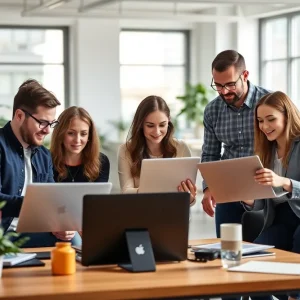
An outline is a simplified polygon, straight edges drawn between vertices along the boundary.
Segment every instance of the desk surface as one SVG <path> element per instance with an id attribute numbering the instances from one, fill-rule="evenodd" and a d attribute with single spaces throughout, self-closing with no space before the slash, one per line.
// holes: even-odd
<path id="1" fill-rule="evenodd" d="M 69 276 L 52 276 L 50 261 L 46 261 L 46 267 L 3 269 L 3 277 L 0 281 L 0 299 L 41 299 L 45 300 L 52 299 L 72 300 L 85 299 L 125 299 L 172 298 L 183 296 L 216 296 L 228 294 L 244 294 L 254 292 L 300 290 L 300 276 L 248 273 L 228 272 L 222 269 L 220 259 L 206 263 L 185 262 L 168 264 L 157 264 L 157 272 L 145 273 L 129 273 L 115 266 L 84 267 L 77 263 L 77 273 Z M 279 250 L 275 250 L 277 256 L 261 257 L 254 260 L 292 262 L 300 262 L 300 255 Z M 202 240 L 201 243 L 215 242 L 217 240 Z M 38 251 L 47 251 L 47 248 L 42 248 Z"/>

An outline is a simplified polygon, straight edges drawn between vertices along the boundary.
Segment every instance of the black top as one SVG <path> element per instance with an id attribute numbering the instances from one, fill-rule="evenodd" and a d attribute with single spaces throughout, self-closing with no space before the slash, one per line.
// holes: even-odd
<path id="1" fill-rule="evenodd" d="M 88 178 L 83 174 L 83 165 L 75 166 L 67 166 L 66 164 L 67 170 L 68 172 L 67 177 L 62 180 L 58 182 L 89 182 Z M 99 176 L 93 181 L 96 182 L 108 182 L 109 178 L 110 164 L 108 157 L 104 154 L 100 153 L 101 166 L 101 170 Z M 54 179 L 57 183 L 58 181 L 58 172 L 56 171 L 54 167 L 53 166 Z"/>

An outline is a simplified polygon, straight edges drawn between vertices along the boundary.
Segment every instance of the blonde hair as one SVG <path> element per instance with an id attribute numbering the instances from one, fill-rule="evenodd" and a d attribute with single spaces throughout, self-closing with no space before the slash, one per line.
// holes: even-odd
<path id="1" fill-rule="evenodd" d="M 259 106 L 263 105 L 267 105 L 275 109 L 280 112 L 284 115 L 286 124 L 284 133 L 286 140 L 285 151 L 282 162 L 285 169 L 288 165 L 288 161 L 291 144 L 294 139 L 300 135 L 300 113 L 296 106 L 290 99 L 287 95 L 279 91 L 277 91 L 266 95 L 262 97 L 256 105 L 255 112 L 254 124 L 255 134 L 254 147 L 254 151 L 260 158 L 265 168 L 271 168 L 272 152 L 273 148 L 276 141 L 269 141 L 263 132 L 259 129 L 259 123 L 257 117 L 257 111 Z"/>

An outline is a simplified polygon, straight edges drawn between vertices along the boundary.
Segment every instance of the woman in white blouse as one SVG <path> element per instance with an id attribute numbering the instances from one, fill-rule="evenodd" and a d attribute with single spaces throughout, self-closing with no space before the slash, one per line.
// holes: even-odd
<path id="1" fill-rule="evenodd" d="M 174 127 L 170 119 L 170 111 L 166 103 L 161 97 L 155 96 L 147 96 L 140 104 L 137 109 L 130 129 L 130 133 L 125 144 L 121 145 L 118 154 L 118 170 L 121 189 L 123 193 L 138 193 L 141 164 L 143 159 L 181 157 L 190 157 L 191 153 L 187 145 L 182 141 L 178 140 L 173 137 Z M 191 193 L 191 205 L 195 203 L 195 199 L 197 191 L 195 184 L 188 179 L 178 184 L 178 191 L 185 191 Z"/>

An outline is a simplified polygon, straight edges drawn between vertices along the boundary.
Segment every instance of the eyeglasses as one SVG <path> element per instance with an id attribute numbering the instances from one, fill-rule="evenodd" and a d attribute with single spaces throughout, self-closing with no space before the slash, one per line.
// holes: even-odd
<path id="1" fill-rule="evenodd" d="M 41 121 L 36 118 L 31 114 L 27 111 L 23 109 L 21 109 L 23 112 L 31 117 L 39 124 L 39 128 L 41 129 L 45 129 L 49 126 L 51 127 L 49 128 L 54 128 L 55 126 L 59 124 L 59 122 L 57 121 L 50 122 L 46 121 Z"/>
<path id="2" fill-rule="evenodd" d="M 238 79 L 234 82 L 230 82 L 225 84 L 226 85 L 218 84 L 213 84 L 213 77 L 211 83 L 211 87 L 216 91 L 221 92 L 223 89 L 224 88 L 229 91 L 237 90 L 236 89 L 236 85 L 239 80 L 240 78 L 241 80 L 241 75 L 243 75 L 244 71 L 243 73 L 239 75 Z"/>

